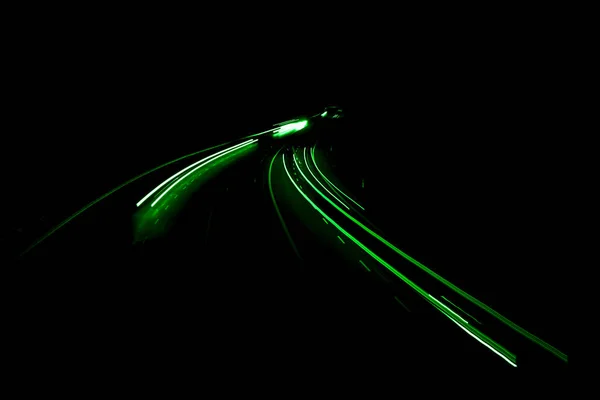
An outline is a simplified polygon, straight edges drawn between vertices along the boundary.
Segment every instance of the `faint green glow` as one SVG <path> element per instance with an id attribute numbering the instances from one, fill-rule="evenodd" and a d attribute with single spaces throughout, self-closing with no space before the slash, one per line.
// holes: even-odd
<path id="1" fill-rule="evenodd" d="M 394 296 L 394 299 L 404 308 L 409 312 L 410 312 L 410 311 L 406 305 L 400 301 L 400 299 L 396 296 Z"/>
<path id="2" fill-rule="evenodd" d="M 398 254 L 415 265 L 428 274 L 461 296 L 490 314 L 512 329 L 553 354 L 565 362 L 568 362 L 568 356 L 551 345 L 516 324 L 479 300 L 469 294 L 410 256 L 399 249 L 346 212 L 316 188 L 306 177 L 300 168 L 298 169 L 306 181 L 314 188 L 316 192 L 341 213 L 354 223 Z"/>
<path id="3" fill-rule="evenodd" d="M 221 152 L 217 153 L 218 155 L 214 156 L 203 163 L 197 166 L 182 176 L 173 183 L 159 195 L 153 203 L 151 203 L 151 207 L 152 207 L 171 190 L 179 183 L 191 174 L 197 170 L 210 163 L 226 155 L 249 145 L 258 141 L 258 139 L 252 139 L 248 141 L 236 146 L 234 146 Z M 190 168 L 188 166 L 184 171 Z M 198 163 L 196 163 L 191 165 L 193 166 Z"/>
<path id="4" fill-rule="evenodd" d="M 452 314 L 448 312 L 442 307 L 432 300 L 429 294 L 405 276 L 351 235 L 316 205 L 298 186 L 294 181 L 289 171 L 285 162 L 285 155 L 282 155 L 284 169 L 294 187 L 311 206 L 341 232 L 345 236 L 378 262 L 418 293 L 427 301 L 440 311 L 447 317 L 460 326 L 464 330 L 506 361 L 512 366 L 516 367 L 516 356 L 489 337 L 470 325 L 467 325 L 468 329 L 463 326 L 460 321 Z M 296 161 L 297 169 L 303 174 L 299 168 Z M 312 185 L 313 189 L 318 190 Z"/>
<path id="5" fill-rule="evenodd" d="M 216 153 L 202 159 L 196 162 L 181 170 L 164 181 L 140 200 L 136 205 L 138 207 L 156 192 L 171 181 L 179 176 L 186 171 L 203 162 L 211 160 L 221 154 L 230 150 L 244 145 L 253 141 L 251 139 L 226 149 L 220 151 Z"/>
<path id="6" fill-rule="evenodd" d="M 332 187 L 348 199 L 353 202 L 353 203 L 364 211 L 365 209 L 359 204 L 355 201 L 349 196 L 347 195 L 331 182 L 322 172 L 319 168 L 317 163 L 316 162 L 316 158 L 314 155 L 314 145 L 311 149 L 311 156 L 313 163 L 320 174 Z"/>
<path id="7" fill-rule="evenodd" d="M 303 129 L 307 126 L 308 122 L 307 120 L 301 120 L 303 121 L 294 122 L 280 127 L 274 132 L 273 136 L 274 138 L 278 138 L 295 133 Z"/>
<path id="8" fill-rule="evenodd" d="M 243 138 L 237 140 L 242 140 L 251 138 L 275 131 L 278 128 L 271 128 L 273 129 L 269 129 L 269 130 L 254 134 L 252 134 Z"/>
<path id="9" fill-rule="evenodd" d="M 150 206 L 137 208 L 134 217 L 134 243 L 140 242 L 167 234 L 173 226 L 176 214 L 184 207 L 188 200 L 197 189 L 229 165 L 255 149 L 258 144 L 252 143 L 246 146 L 234 149 L 233 153 L 227 153 L 217 159 L 213 159 L 206 165 L 187 177 L 173 188 L 153 207 Z"/>
<path id="10" fill-rule="evenodd" d="M 372 272 L 371 271 L 367 265 L 361 260 L 359 260 L 359 262 L 368 272 Z"/>

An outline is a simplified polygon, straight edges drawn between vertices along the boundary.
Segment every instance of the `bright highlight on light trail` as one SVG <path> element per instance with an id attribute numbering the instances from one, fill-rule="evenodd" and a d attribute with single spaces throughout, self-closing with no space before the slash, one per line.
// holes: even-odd
<path id="1" fill-rule="evenodd" d="M 280 127 L 274 132 L 273 137 L 275 138 L 279 138 L 286 135 L 290 135 L 299 131 L 303 129 L 307 126 L 308 122 L 307 120 L 301 120 L 303 121 L 294 122 Z"/>
<path id="2" fill-rule="evenodd" d="M 311 149 L 311 156 L 313 163 L 320 174 L 331 186 L 335 190 L 336 190 L 357 206 L 364 211 L 365 209 L 359 204 L 355 201 L 349 196 L 342 191 L 329 180 L 318 167 L 314 153 L 315 149 L 314 145 Z M 364 186 L 364 179 L 363 181 L 363 188 Z"/>
<path id="3" fill-rule="evenodd" d="M 316 205 L 301 189 L 294 181 L 288 170 L 285 160 L 285 154 L 282 156 L 283 166 L 286 173 L 292 184 L 311 206 L 341 232 L 345 236 L 354 243 L 366 253 L 418 293 L 428 302 L 477 340 L 498 355 L 512 366 L 516 368 L 516 356 L 498 343 L 472 326 L 462 319 L 458 319 L 456 313 L 448 312 L 444 307 L 440 306 L 439 301 L 432 296 L 376 254 L 343 228 L 334 220 Z M 294 157 L 292 157 L 297 169 L 304 178 L 312 187 L 316 191 L 325 198 L 311 182 L 307 180 Z M 330 200 L 326 199 L 332 204 Z"/>
<path id="4" fill-rule="evenodd" d="M 192 173 L 213 161 L 232 152 L 240 149 L 258 141 L 258 139 L 253 139 L 236 146 L 230 148 L 216 154 L 212 158 L 197 166 L 187 173 L 178 179 L 173 183 L 163 192 L 157 198 L 151 205 L 152 207 L 163 197 L 180 182 Z M 183 170 L 185 171 L 191 167 L 189 167 Z M 191 166 L 196 164 L 196 163 Z"/>
<path id="5" fill-rule="evenodd" d="M 308 160 L 306 154 L 306 148 L 303 149 L 304 161 L 307 169 L 316 181 L 335 199 L 348 210 L 350 210 L 350 208 L 342 201 L 327 189 L 324 184 L 319 181 L 308 165 Z"/>
<path id="6" fill-rule="evenodd" d="M 179 176 L 186 171 L 203 162 L 211 160 L 228 151 L 232 149 L 237 148 L 250 143 L 257 140 L 255 139 L 251 139 L 213 154 L 202 159 L 194 163 L 178 172 L 167 179 L 150 192 L 135 205 L 138 207 L 150 197 L 160 189 L 168 183 Z"/>
<path id="7" fill-rule="evenodd" d="M 438 274 L 418 261 L 396 247 L 391 243 L 370 229 L 345 211 L 336 204 L 315 187 L 307 178 L 300 168 L 298 168 L 299 172 L 320 196 L 351 221 L 392 250 L 453 291 L 496 318 L 507 326 L 548 351 L 565 362 L 568 362 L 568 356 L 554 347 L 513 322 L 479 300 L 469 294 Z M 331 183 L 324 175 L 323 176 L 326 180 Z"/>

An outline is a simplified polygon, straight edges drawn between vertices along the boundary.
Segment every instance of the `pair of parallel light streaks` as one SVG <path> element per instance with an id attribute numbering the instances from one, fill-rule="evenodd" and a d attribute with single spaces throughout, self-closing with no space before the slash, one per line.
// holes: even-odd
<path id="1" fill-rule="evenodd" d="M 315 149 L 316 145 L 314 145 L 310 150 L 311 157 L 314 165 L 315 167 L 319 173 L 332 188 L 349 200 L 362 210 L 366 210 L 359 204 L 341 190 L 329 180 L 319 168 L 317 163 L 316 162 L 315 153 Z M 321 185 L 324 187 L 322 184 Z"/>
<path id="2" fill-rule="evenodd" d="M 213 161 L 232 152 L 242 148 L 258 141 L 258 139 L 251 139 L 231 147 L 220 151 L 214 154 L 192 164 L 167 179 L 150 192 L 136 204 L 138 208 L 142 204 L 149 198 L 170 182 L 175 180 L 172 184 L 163 191 L 151 204 L 152 207 L 179 183 L 187 177 L 199 169 Z M 255 137 L 266 133 L 273 132 L 273 137 L 279 137 L 294 133 L 303 129 L 307 126 L 308 121 L 304 120 L 291 120 L 276 125 L 282 125 L 264 132 L 248 136 L 246 138 Z M 183 173 L 191 168 L 189 172 L 182 176 Z"/>
<path id="3" fill-rule="evenodd" d="M 307 181 L 315 190 L 319 194 L 336 209 L 346 217 L 359 226 L 365 231 L 398 254 L 415 265 L 428 274 L 464 298 L 490 314 L 515 331 L 519 333 L 541 347 L 550 352 L 564 362 L 568 362 L 568 356 L 559 350 L 522 328 L 477 299 L 456 286 L 427 267 L 400 250 L 392 244 L 376 233 L 371 230 L 339 207 L 316 188 L 308 179 Z M 313 155 L 313 163 L 317 166 L 315 159 Z M 298 170 L 304 175 L 300 169 Z"/>
<path id="4" fill-rule="evenodd" d="M 64 226 L 102 200 L 113 194 L 122 188 L 155 171 L 182 160 L 217 148 L 222 147 L 239 140 L 243 140 L 273 132 L 280 128 L 273 128 L 256 134 L 250 135 L 240 139 L 236 139 L 194 152 L 183 156 L 165 163 L 136 176 L 107 192 L 95 199 L 59 223 L 34 242 L 19 254 L 18 258 L 22 258 Z"/>
<path id="5" fill-rule="evenodd" d="M 568 356 L 552 346 L 514 323 L 477 299 L 462 290 L 430 269 L 397 248 L 379 235 L 369 229 L 354 218 L 338 207 L 332 202 L 320 193 L 323 197 L 339 211 L 385 245 L 442 283 L 452 290 L 490 314 L 514 330 L 553 354 L 564 362 L 568 362 Z M 315 162 L 314 157 L 312 162 Z"/>
<path id="6" fill-rule="evenodd" d="M 172 183 L 164 190 L 158 196 L 151 204 L 152 208 L 162 198 L 178 184 L 197 170 L 222 157 L 235 151 L 243 148 L 258 141 L 258 139 L 251 139 L 213 154 L 198 161 L 181 170 L 164 181 L 140 200 L 136 205 L 138 207 L 167 184 Z"/>
<path id="7" fill-rule="evenodd" d="M 294 181 L 287 167 L 285 160 L 285 154 L 282 155 L 284 169 L 290 180 L 294 186 L 310 205 L 326 220 L 334 226 L 345 236 L 353 242 L 365 252 L 408 285 L 438 310 L 471 336 L 498 355 L 513 367 L 517 367 L 515 355 L 473 326 L 467 321 L 417 285 L 368 248 L 361 242 L 344 229 L 334 220 L 316 205 L 300 188 Z M 297 170 L 298 170 L 304 179 L 318 194 L 343 213 L 350 217 L 322 193 L 308 178 L 301 168 L 294 155 L 292 158 Z M 310 170 L 306 153 L 304 150 L 304 160 L 306 167 L 312 175 L 315 180 L 318 181 L 316 177 Z"/>
<path id="8" fill-rule="evenodd" d="M 344 207 L 348 210 L 350 210 L 350 207 L 349 207 L 341 200 L 330 191 L 325 186 L 315 175 L 309 167 L 306 155 L 306 146 L 303 150 L 304 162 L 306 167 L 309 172 L 313 177 L 323 188 L 328 193 Z"/>

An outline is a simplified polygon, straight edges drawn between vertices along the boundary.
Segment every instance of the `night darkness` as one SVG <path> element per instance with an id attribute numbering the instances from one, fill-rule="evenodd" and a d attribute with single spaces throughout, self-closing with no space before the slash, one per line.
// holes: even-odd
<path id="1" fill-rule="evenodd" d="M 254 53 L 244 44 L 238 48 L 203 43 L 191 52 L 189 42 L 174 44 L 157 36 L 144 42 L 134 33 L 117 40 L 98 33 L 76 37 L 67 32 L 53 36 L 36 36 L 17 51 L 9 111 L 11 122 L 2 147 L 5 191 L 1 206 L 6 211 L 2 225 L 2 251 L 9 261 L 44 232 L 86 204 L 134 176 L 182 155 L 272 128 L 274 123 L 321 112 L 326 105 L 340 105 L 346 114 L 334 130 L 335 161 L 341 178 L 354 190 L 361 190 L 358 182 L 365 179 L 364 201 L 378 210 L 372 215 L 391 240 L 426 265 L 439 266 L 439 272 L 460 286 L 476 287 L 471 292 L 502 312 L 518 309 L 512 316 L 516 323 L 526 324 L 551 343 L 569 352 L 560 316 L 565 313 L 565 299 L 556 288 L 565 282 L 554 272 L 563 258 L 554 252 L 562 242 L 561 217 L 548 218 L 547 209 L 560 207 L 554 195 L 561 190 L 562 160 L 556 155 L 559 144 L 547 133 L 556 127 L 556 87 L 551 86 L 547 52 L 539 45 L 534 52 L 528 43 L 506 46 L 505 38 L 493 37 L 466 42 L 459 38 L 413 43 L 404 55 L 369 48 L 363 55 L 351 45 L 334 49 L 326 57 L 309 46 L 298 46 L 303 57 Z"/>

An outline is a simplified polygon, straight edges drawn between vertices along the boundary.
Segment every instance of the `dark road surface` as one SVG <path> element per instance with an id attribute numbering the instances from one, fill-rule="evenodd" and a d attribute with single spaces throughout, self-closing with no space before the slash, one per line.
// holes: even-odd
<path id="1" fill-rule="evenodd" d="M 19 309 L 20 333 L 31 351 L 47 363 L 59 356 L 77 363 L 113 362 L 117 368 L 140 364 L 186 363 L 192 360 L 220 375 L 233 368 L 259 374 L 285 370 L 301 364 L 308 370 L 346 370 L 354 376 L 376 372 L 408 373 L 449 371 L 515 374 L 522 370 L 564 370 L 567 364 L 490 316 L 406 260 L 345 217 L 331 202 L 376 231 L 368 221 L 369 210 L 360 210 L 325 182 L 317 183 L 317 166 L 311 159 L 312 148 L 319 167 L 335 181 L 327 162 L 327 148 L 321 148 L 310 132 L 301 141 L 262 139 L 217 166 L 207 166 L 197 178 L 163 197 L 153 208 L 149 201 L 138 208 L 135 203 L 164 180 L 209 153 L 175 163 L 127 185 L 78 216 L 18 261 L 23 268 L 11 301 Z M 299 193 L 298 188 L 346 231 L 441 300 L 443 295 L 475 319 L 469 321 L 517 355 L 517 369 L 458 327 L 456 323 L 375 261 L 331 224 Z M 324 194 L 334 194 L 351 207 L 344 207 L 332 196 L 329 202 L 319 196 L 309 182 Z"/>

